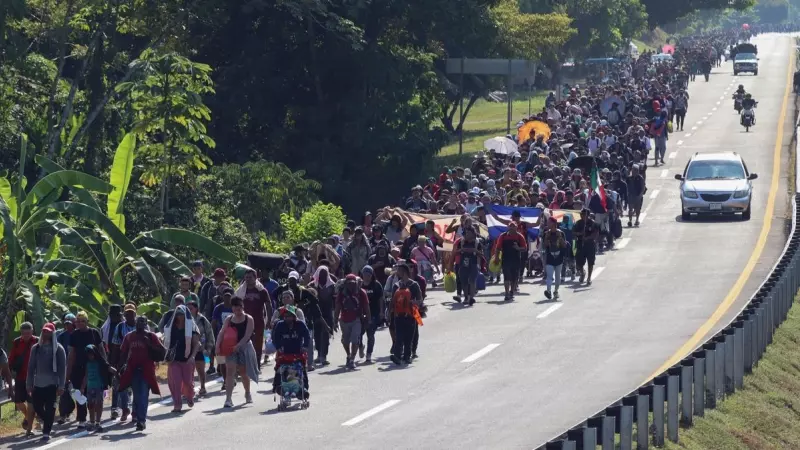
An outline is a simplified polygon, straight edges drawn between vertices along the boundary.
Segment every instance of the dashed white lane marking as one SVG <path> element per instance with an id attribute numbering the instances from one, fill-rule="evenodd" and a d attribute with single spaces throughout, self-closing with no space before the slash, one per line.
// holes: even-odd
<path id="1" fill-rule="evenodd" d="M 639 220 L 640 224 L 644 221 L 647 215 L 647 213 L 646 212 L 642 212 L 640 215 Z"/>
<path id="2" fill-rule="evenodd" d="M 707 117 L 711 117 L 709 116 L 713 115 L 713 111 L 716 111 L 717 108 L 716 107 L 712 109 L 712 111 L 707 114 Z"/>
<path id="3" fill-rule="evenodd" d="M 463 363 L 471 363 L 484 356 L 495 349 L 501 345 L 496 343 L 494 344 L 490 344 L 461 361 Z"/>
<path id="4" fill-rule="evenodd" d="M 671 152 L 668 157 L 670 158 L 668 159 L 675 159 L 677 156 L 677 152 Z"/>
<path id="5" fill-rule="evenodd" d="M 691 137 L 692 134 L 690 133 L 686 133 L 685 136 L 686 138 Z"/>
<path id="6" fill-rule="evenodd" d="M 604 271 L 605 267 L 595 267 L 592 275 L 591 281 L 595 281 L 600 274 Z"/>
<path id="7" fill-rule="evenodd" d="M 652 200 L 656 199 L 660 192 L 660 190 L 656 189 L 650 194 L 649 198 Z"/>
<path id="8" fill-rule="evenodd" d="M 683 144 L 683 140 L 679 140 L 677 143 L 677 145 L 681 145 Z"/>
<path id="9" fill-rule="evenodd" d="M 618 249 L 622 249 L 626 247 L 632 239 L 628 237 L 620 239 L 616 244 L 615 242 L 615 248 Z"/>
<path id="10" fill-rule="evenodd" d="M 535 318 L 540 319 L 541 319 L 545 318 L 563 306 L 563 304 L 562 303 L 558 303 L 551 306 L 541 313 Z"/>
<path id="11" fill-rule="evenodd" d="M 717 109 L 717 107 L 713 107 L 712 110 L 712 111 L 716 111 Z M 709 114 L 711 114 L 710 112 Z"/>
<path id="12" fill-rule="evenodd" d="M 46 450 L 66 443 L 73 440 L 87 436 L 95 432 L 82 431 L 51 442 L 43 446 L 37 448 L 40 450 Z M 172 404 L 172 398 L 169 397 L 159 402 L 148 405 L 148 412 L 161 407 Z M 108 429 L 116 426 L 122 423 L 117 418 L 112 420 L 108 420 L 102 423 L 103 428 L 107 430 Z M 221 382 L 221 378 L 217 378 L 206 382 L 206 387 L 216 384 Z M 196 383 L 195 394 L 199 392 L 200 387 L 199 383 Z"/>
<path id="13" fill-rule="evenodd" d="M 720 97 L 720 100 L 722 100 L 726 97 L 724 95 Z"/>
<path id="14" fill-rule="evenodd" d="M 385 402 L 382 404 L 365 412 L 343 423 L 342 422 L 342 426 L 352 426 L 357 424 L 387 409 L 392 407 L 401 402 L 401 400 L 394 399 Z"/>
<path id="15" fill-rule="evenodd" d="M 719 105 L 721 104 L 721 101 L 717 101 L 716 104 Z"/>
<path id="16" fill-rule="evenodd" d="M 696 126 L 692 127 L 692 130 L 697 130 L 697 128 L 699 127 Z"/>
<path id="17" fill-rule="evenodd" d="M 661 172 L 660 177 L 662 178 L 666 178 L 668 176 L 669 170 L 667 169 L 663 169 Z"/>
<path id="18" fill-rule="evenodd" d="M 703 124 L 704 120 L 699 120 L 697 123 L 698 126 Z"/>

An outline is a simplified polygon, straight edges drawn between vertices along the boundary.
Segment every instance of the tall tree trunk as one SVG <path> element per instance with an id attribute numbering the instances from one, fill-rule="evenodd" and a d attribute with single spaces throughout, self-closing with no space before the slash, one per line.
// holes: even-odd
<path id="1" fill-rule="evenodd" d="M 88 79 L 90 110 L 96 110 L 103 102 L 105 94 L 105 88 L 103 80 L 104 50 L 104 40 L 101 34 L 94 56 L 92 58 Z M 99 148 L 102 145 L 105 128 L 105 116 L 100 114 L 96 123 L 89 130 L 87 145 L 84 163 L 84 171 L 92 175 L 97 175 L 97 156 Z"/>

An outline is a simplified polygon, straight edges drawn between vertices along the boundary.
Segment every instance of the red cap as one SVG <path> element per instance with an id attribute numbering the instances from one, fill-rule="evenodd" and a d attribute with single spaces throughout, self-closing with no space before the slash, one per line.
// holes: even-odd
<path id="1" fill-rule="evenodd" d="M 225 270 L 221 268 L 217 268 L 214 272 L 213 276 L 216 277 L 225 277 L 227 276 Z"/>
<path id="2" fill-rule="evenodd" d="M 355 274 L 349 274 L 346 276 L 346 280 L 350 280 L 355 281 L 357 280 L 357 278 Z"/>
<path id="3" fill-rule="evenodd" d="M 52 323 L 48 322 L 43 326 L 43 330 L 45 330 L 51 332 L 55 332 L 55 325 Z"/>

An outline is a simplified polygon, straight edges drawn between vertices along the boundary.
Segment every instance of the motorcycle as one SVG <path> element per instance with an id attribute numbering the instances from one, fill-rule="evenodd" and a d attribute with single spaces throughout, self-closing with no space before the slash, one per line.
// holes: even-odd
<path id="1" fill-rule="evenodd" d="M 734 102 L 734 109 L 736 110 L 737 114 L 741 114 L 742 106 L 742 98 L 735 95 L 733 96 Z"/>
<path id="2" fill-rule="evenodd" d="M 751 109 L 747 109 L 742 112 L 741 117 L 741 125 L 745 127 L 747 133 L 749 132 L 749 128 L 753 126 L 754 115 L 754 111 Z"/>

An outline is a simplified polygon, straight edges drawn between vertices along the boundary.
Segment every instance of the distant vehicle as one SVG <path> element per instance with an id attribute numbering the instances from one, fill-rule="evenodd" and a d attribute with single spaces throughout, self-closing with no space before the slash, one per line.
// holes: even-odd
<path id="1" fill-rule="evenodd" d="M 661 54 L 656 54 L 651 56 L 651 62 L 655 64 L 655 63 L 668 62 L 672 62 L 674 59 L 672 54 L 666 53 L 659 53 Z"/>
<path id="2" fill-rule="evenodd" d="M 755 53 L 749 53 L 737 52 L 733 64 L 733 74 L 736 75 L 743 72 L 749 72 L 756 76 L 758 75 L 758 59 Z"/>
<path id="3" fill-rule="evenodd" d="M 689 221 L 692 214 L 703 215 L 733 215 L 740 212 L 743 220 L 750 220 L 751 214 L 752 180 L 757 179 L 757 174 L 749 172 L 746 165 L 740 155 L 734 152 L 720 152 L 718 153 L 695 153 L 687 164 L 683 174 L 676 174 L 675 178 L 681 182 L 680 189 L 680 195 L 682 208 L 681 215 L 683 221 Z"/>
<path id="4" fill-rule="evenodd" d="M 640 55 L 640 53 L 638 47 L 635 43 L 631 42 L 629 44 L 629 56 L 633 59 L 638 59 Z"/>

